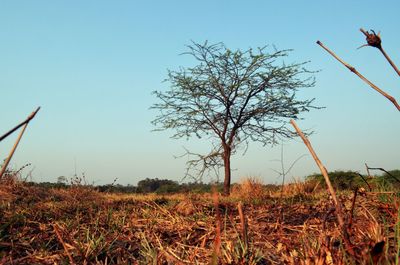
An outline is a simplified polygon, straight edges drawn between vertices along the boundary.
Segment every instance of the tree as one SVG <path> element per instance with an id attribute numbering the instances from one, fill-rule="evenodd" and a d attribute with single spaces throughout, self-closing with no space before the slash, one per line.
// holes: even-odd
<path id="1" fill-rule="evenodd" d="M 139 180 L 137 189 L 139 192 L 146 193 L 157 192 L 161 187 L 162 189 L 158 192 L 162 193 L 166 193 L 171 192 L 175 189 L 175 190 L 179 189 L 179 184 L 176 182 L 171 180 L 165 179 L 157 179 L 159 178 L 151 179 L 147 178 L 145 179 L 140 181 Z"/>
<path id="2" fill-rule="evenodd" d="M 170 90 L 163 92 L 155 90 L 154 94 L 160 101 L 151 107 L 160 111 L 159 115 L 153 120 L 153 125 L 158 126 L 157 130 L 174 129 L 175 133 L 171 138 L 176 138 L 196 136 L 199 138 L 206 137 L 212 141 L 213 147 L 210 153 L 206 155 L 198 155 L 198 159 L 190 160 L 188 166 L 201 165 L 200 175 L 207 169 L 217 166 L 224 166 L 224 194 L 229 196 L 231 179 L 231 157 L 240 145 L 247 147 L 249 141 L 258 141 L 265 145 L 273 145 L 286 138 L 293 138 L 296 134 L 287 128 L 288 119 L 298 119 L 301 112 L 309 111 L 312 106 L 313 99 L 300 100 L 296 98 L 296 91 L 300 88 L 312 87 L 314 83 L 312 73 L 304 68 L 304 63 L 285 64 L 282 59 L 287 56 L 290 50 L 275 50 L 271 53 L 266 53 L 265 48 L 232 51 L 228 49 L 221 43 L 211 45 L 206 42 L 204 44 L 192 43 L 185 54 L 192 56 L 198 63 L 195 67 L 182 68 L 177 71 L 169 70 L 167 80 L 171 85 Z"/>
<path id="3" fill-rule="evenodd" d="M 57 179 L 57 183 L 60 184 L 67 184 L 68 182 L 68 181 L 67 177 L 63 176 L 59 176 Z"/>

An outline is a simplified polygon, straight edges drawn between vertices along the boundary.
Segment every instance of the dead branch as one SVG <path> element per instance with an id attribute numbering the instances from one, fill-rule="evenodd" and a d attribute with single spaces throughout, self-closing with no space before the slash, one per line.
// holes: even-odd
<path id="1" fill-rule="evenodd" d="M 0 179 L 1 179 L 6 170 L 11 159 L 14 154 L 17 147 L 25 131 L 25 130 L 29 123 L 35 116 L 40 109 L 40 107 L 39 107 L 35 110 L 37 111 L 32 112 L 24 122 L 17 126 L 13 129 L 4 135 L 2 137 L 0 141 L 5 138 L 20 127 L 23 126 L 23 128 L 20 133 L 14 145 L 2 167 L 0 171 Z"/>
<path id="2" fill-rule="evenodd" d="M 384 172 L 395 180 L 400 183 L 400 180 L 392 174 L 384 169 L 385 168 L 375 168 L 369 167 L 366 165 L 368 170 L 379 170 Z"/>
<path id="3" fill-rule="evenodd" d="M 337 199 L 335 191 L 330 181 L 327 170 L 319 159 L 312 147 L 310 141 L 306 137 L 301 130 L 297 125 L 294 120 L 290 120 L 290 122 L 293 126 L 298 134 L 306 145 L 324 177 L 326 183 L 329 191 L 334 202 L 335 209 L 335 213 L 337 218 L 338 224 L 343 235 L 343 239 L 346 247 L 347 252 L 352 255 L 355 255 L 352 244 L 350 241 L 348 232 L 345 228 L 343 213 L 341 206 Z"/>
<path id="4" fill-rule="evenodd" d="M 360 29 L 360 30 L 366 37 L 367 44 L 361 46 L 360 48 L 365 46 L 369 46 L 374 47 L 381 51 L 381 52 L 393 68 L 400 77 L 400 71 L 383 48 L 381 44 L 380 32 L 379 31 L 377 35 L 372 29 L 371 32 L 373 33 L 370 33 L 361 28 Z"/>
<path id="5" fill-rule="evenodd" d="M 352 224 L 353 224 L 354 209 L 355 207 L 356 200 L 358 193 L 358 189 L 357 187 L 354 191 L 354 195 L 353 197 L 351 209 L 350 213 L 350 217 L 348 222 L 348 226 L 347 228 L 349 232 L 350 232 Z"/>
<path id="6" fill-rule="evenodd" d="M 181 181 L 183 181 L 188 177 L 192 179 L 196 182 L 201 181 L 205 175 L 210 175 L 212 174 L 216 176 L 218 183 L 219 181 L 219 169 L 224 166 L 221 158 L 222 152 L 219 147 L 213 146 L 213 149 L 207 155 L 192 152 L 184 147 L 185 153 L 174 158 L 181 158 L 185 156 L 188 158 L 186 165 L 187 165 L 185 174 Z"/>
<path id="7" fill-rule="evenodd" d="M 323 175 L 329 191 L 331 195 L 335 205 L 336 213 L 339 225 L 340 226 L 342 227 L 344 223 L 344 220 L 341 207 L 337 199 L 335 190 L 334 189 L 329 178 L 326 168 L 325 168 L 313 149 L 310 142 L 306 137 L 301 130 L 297 125 L 294 120 L 290 120 L 290 122 L 293 126 L 298 134 L 302 139 L 304 143 L 307 147 L 320 170 L 322 174 Z"/>
<path id="8" fill-rule="evenodd" d="M 242 203 L 240 201 L 238 204 L 238 210 L 241 224 L 242 234 L 242 238 L 244 245 L 246 252 L 248 248 L 248 241 L 247 228 L 247 224 L 243 211 Z"/>
<path id="9" fill-rule="evenodd" d="M 365 182 L 368 187 L 371 192 L 372 190 L 372 189 L 370 185 L 367 181 L 362 174 L 358 173 L 355 173 L 359 176 L 360 176 L 361 179 Z"/>
<path id="10" fill-rule="evenodd" d="M 212 265 L 216 265 L 220 263 L 218 262 L 221 250 L 221 232 L 222 222 L 219 209 L 219 198 L 218 193 L 216 187 L 214 187 L 213 194 L 213 200 L 216 213 L 216 226 L 215 233 L 216 233 L 214 241 L 212 258 L 211 263 Z"/>
<path id="11" fill-rule="evenodd" d="M 27 117 L 27 119 L 22 122 L 6 133 L 0 137 L 0 142 L 17 130 L 24 125 L 30 122 L 30 120 L 32 120 L 40 109 L 40 107 L 39 107 Z"/>
<path id="12" fill-rule="evenodd" d="M 70 264 L 74 265 L 76 264 L 73 259 L 70 253 L 69 252 L 67 247 L 57 227 L 57 224 L 54 224 L 53 227 L 54 230 L 60 243 L 61 243 L 69 259 L 70 263 Z"/>
<path id="13" fill-rule="evenodd" d="M 321 46 L 324 49 L 336 59 L 346 67 L 374 89 L 375 90 L 385 97 L 394 104 L 399 111 L 400 111 L 400 106 L 397 102 L 395 98 L 388 94 L 384 91 L 378 87 L 366 78 L 361 74 L 352 66 L 347 63 L 340 58 L 333 52 L 325 46 L 319 41 L 317 41 L 317 44 Z"/>
<path id="14" fill-rule="evenodd" d="M 370 173 L 369 168 L 366 162 L 365 164 L 368 176 L 370 179 L 372 177 Z"/>

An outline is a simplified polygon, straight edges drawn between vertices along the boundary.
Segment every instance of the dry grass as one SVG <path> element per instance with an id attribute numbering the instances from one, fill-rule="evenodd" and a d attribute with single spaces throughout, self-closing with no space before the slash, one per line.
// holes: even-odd
<path id="1" fill-rule="evenodd" d="M 201 195 L 180 194 L 168 196 L 103 194 L 82 186 L 78 186 L 64 190 L 29 187 L 22 184 L 0 186 L 0 264 L 210 264 L 216 245 L 214 240 L 220 239 L 218 255 L 213 264 L 395 264 L 399 249 L 399 198 L 394 194 L 368 194 L 357 197 L 349 234 L 356 256 L 349 256 L 343 247 L 341 235 L 331 210 L 332 204 L 328 196 L 323 195 L 304 197 L 299 201 L 291 186 L 280 200 L 280 192 L 266 197 L 257 179 L 243 182 L 230 198 L 219 198 L 216 204 L 211 194 Z M 342 193 L 339 197 L 349 218 L 351 212 L 353 193 Z M 241 220 L 238 210 L 239 201 L 243 201 L 243 215 Z M 251 200 L 254 196 L 266 199 L 255 203 Z M 284 218 L 277 223 L 278 218 L 283 212 Z"/>
<path id="2" fill-rule="evenodd" d="M 262 200 L 268 197 L 268 193 L 265 188 L 261 179 L 262 178 L 256 177 L 247 177 L 242 179 L 239 183 L 239 184 L 233 186 L 232 191 L 232 195 L 234 198 L 238 198 L 247 201 L 253 201 Z"/>

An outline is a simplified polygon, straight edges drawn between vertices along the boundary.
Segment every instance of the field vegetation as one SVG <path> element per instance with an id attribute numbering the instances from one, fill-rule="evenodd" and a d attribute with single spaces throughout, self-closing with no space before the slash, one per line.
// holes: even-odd
<path id="1" fill-rule="evenodd" d="M 231 197 L 219 196 L 223 186 L 203 184 L 181 184 L 160 180 L 147 179 L 139 183 L 141 188 L 129 186 L 133 192 L 124 192 L 120 185 L 110 185 L 99 187 L 87 185 L 77 178 L 69 183 L 49 183 L 35 184 L 17 180 L 9 173 L 0 186 L 0 264 L 7 264 L 399 264 L 400 242 L 399 201 L 399 184 L 392 176 L 399 177 L 400 170 L 395 170 L 383 175 L 364 177 L 371 188 L 354 172 L 331 172 L 332 182 L 336 189 L 345 214 L 350 245 L 344 242 L 335 217 L 331 199 L 320 176 L 316 174 L 300 181 L 283 186 L 265 185 L 257 178 L 247 178 L 232 187 Z M 155 183 L 162 184 L 155 190 L 144 190 Z M 198 186 L 197 192 L 187 187 L 191 185 Z"/>

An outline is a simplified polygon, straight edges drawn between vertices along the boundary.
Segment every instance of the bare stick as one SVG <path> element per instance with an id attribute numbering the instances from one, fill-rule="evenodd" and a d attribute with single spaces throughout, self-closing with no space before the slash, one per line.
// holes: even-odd
<path id="1" fill-rule="evenodd" d="M 20 141 L 25 131 L 25 130 L 29 123 L 29 121 L 33 119 L 33 118 L 36 114 L 39 111 L 40 107 L 30 115 L 25 122 L 25 123 L 15 143 L 2 167 L 0 171 L 0 181 L 7 168 L 9 163 L 11 160 Z"/>
<path id="2" fill-rule="evenodd" d="M 400 180 L 392 174 L 384 169 L 385 168 L 376 168 L 368 167 L 368 169 L 375 170 L 379 170 L 384 172 L 388 175 L 394 179 L 398 182 L 400 183 Z"/>
<path id="3" fill-rule="evenodd" d="M 324 49 L 336 59 L 346 67 L 352 72 L 362 79 L 365 82 L 369 85 L 375 90 L 385 97 L 394 104 L 399 111 L 400 111 L 400 106 L 397 102 L 395 98 L 388 94 L 384 91 L 378 87 L 370 81 L 357 71 L 354 67 L 350 65 L 345 62 L 340 58 L 333 52 L 330 50 L 319 41 L 317 41 L 317 44 L 321 46 Z"/>
<path id="4" fill-rule="evenodd" d="M 372 177 L 370 173 L 369 168 L 366 162 L 365 164 L 368 176 L 370 179 Z"/>
<path id="5" fill-rule="evenodd" d="M 356 198 L 358 193 L 358 189 L 357 187 L 354 191 L 354 195 L 353 197 L 351 209 L 350 213 L 350 217 L 348 222 L 348 226 L 347 228 L 350 233 L 350 231 L 353 221 L 354 211 L 356 200 Z"/>
<path id="6" fill-rule="evenodd" d="M 367 185 L 370 191 L 372 191 L 372 189 L 370 185 L 367 181 L 362 174 L 358 173 L 356 173 L 359 177 L 360 175 L 360 177 Z"/>
<path id="7" fill-rule="evenodd" d="M 0 143 L 3 140 L 18 129 L 24 125 L 30 122 L 30 120 L 32 120 L 40 109 L 40 107 L 38 107 L 35 111 L 28 116 L 26 120 L 22 122 L 18 125 L 0 137 Z"/>
<path id="8" fill-rule="evenodd" d="M 361 28 L 360 27 L 360 31 L 366 36 L 367 44 L 366 44 L 360 47 L 367 46 L 369 46 L 374 47 L 381 51 L 381 52 L 393 68 L 400 77 L 400 71 L 394 63 L 389 56 L 384 50 L 381 44 L 381 42 L 380 33 L 376 34 L 372 29 L 371 32 L 373 33 L 370 33 Z"/>
<path id="9" fill-rule="evenodd" d="M 342 232 L 343 237 L 346 249 L 349 254 L 354 256 L 356 254 L 353 249 L 353 246 L 350 240 L 349 235 L 345 227 L 344 219 L 342 209 L 337 199 L 335 191 L 331 183 L 326 169 L 321 162 L 312 147 L 309 141 L 297 125 L 294 120 L 290 120 L 290 122 L 293 126 L 298 134 L 302 139 L 305 144 L 306 145 L 324 177 L 326 183 L 329 191 L 334 202 L 336 216 L 340 229 Z"/>
<path id="10" fill-rule="evenodd" d="M 295 129 L 298 134 L 302 139 L 304 143 L 307 147 L 320 170 L 322 174 L 323 175 L 329 191 L 335 204 L 336 214 L 338 221 L 340 227 L 343 228 L 344 222 L 344 220 L 342 210 L 340 205 L 337 199 L 336 194 L 333 187 L 331 183 L 326 169 L 321 162 L 313 149 L 310 142 L 309 141 L 298 126 L 297 125 L 294 120 L 290 120 L 290 122 Z"/>
<path id="11" fill-rule="evenodd" d="M 211 265 L 217 265 L 220 263 L 218 262 L 219 258 L 221 245 L 221 223 L 222 223 L 220 214 L 219 209 L 219 198 L 218 193 L 216 187 L 213 187 L 213 197 L 214 205 L 216 213 L 216 233 L 214 241 L 213 252 L 212 256 Z"/>
<path id="12" fill-rule="evenodd" d="M 238 204 L 238 210 L 241 223 L 242 233 L 242 240 L 244 241 L 245 251 L 247 251 L 248 247 L 248 243 L 247 228 L 247 224 L 243 211 L 242 204 L 240 201 Z"/>

